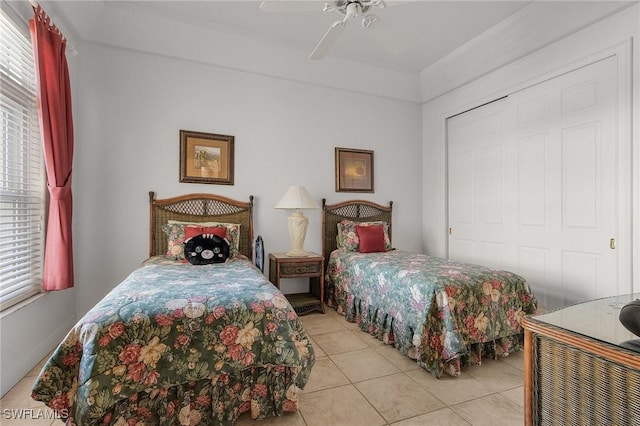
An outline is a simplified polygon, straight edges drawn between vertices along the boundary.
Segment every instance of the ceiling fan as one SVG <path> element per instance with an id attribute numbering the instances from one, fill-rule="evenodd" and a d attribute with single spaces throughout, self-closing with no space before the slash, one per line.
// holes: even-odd
<path id="1" fill-rule="evenodd" d="M 339 38 L 346 26 L 352 21 L 361 18 L 361 23 L 364 29 L 368 29 L 379 18 L 371 11 L 374 9 L 381 9 L 387 7 L 386 3 L 382 0 L 334 0 L 324 4 L 323 12 L 337 12 L 344 17 L 334 22 L 325 33 L 311 54 L 309 58 L 316 60 L 324 58 L 330 49 Z M 373 35 L 389 50 L 397 50 L 391 36 L 388 32 L 385 34 L 378 33 Z M 259 7 L 263 10 L 274 10 L 273 5 L 278 2 L 267 1 L 263 1 Z M 306 3 L 305 10 L 308 10 L 310 3 Z M 296 4 L 304 5 L 304 2 L 296 2 Z"/>

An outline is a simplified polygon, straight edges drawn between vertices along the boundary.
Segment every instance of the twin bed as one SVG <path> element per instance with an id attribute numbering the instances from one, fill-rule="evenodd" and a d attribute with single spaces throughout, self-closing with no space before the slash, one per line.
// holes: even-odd
<path id="1" fill-rule="evenodd" d="M 253 221 L 253 201 L 241 202 L 209 194 L 195 194 L 159 200 L 150 192 L 150 257 L 144 264 L 116 287 L 75 325 L 43 368 L 33 387 L 32 398 L 44 402 L 71 425 L 124 425 L 128 424 L 165 425 L 196 425 L 233 424 L 241 413 L 249 412 L 255 420 L 297 410 L 298 392 L 307 383 L 315 358 L 314 351 L 297 315 L 282 293 L 272 285 L 252 263 Z M 223 263 L 196 265 L 184 261 L 180 252 L 186 231 L 202 226 L 209 229 L 224 227 L 232 255 Z"/>
<path id="2" fill-rule="evenodd" d="M 104 425 L 149 424 L 194 425 L 233 424 L 242 413 L 249 412 L 254 419 L 281 415 L 298 409 L 298 393 L 307 383 L 315 359 L 314 350 L 300 320 L 283 294 L 253 265 L 253 200 L 242 202 L 211 194 L 194 194 L 159 200 L 150 192 L 150 258 L 105 297 L 75 325 L 44 366 L 33 387 L 32 398 L 44 402 L 71 425 Z M 464 364 L 479 363 L 483 356 L 506 355 L 522 346 L 521 317 L 535 312 L 536 302 L 523 278 L 508 272 L 396 250 L 391 245 L 392 207 L 360 200 L 328 205 L 323 199 L 323 248 L 329 304 L 360 328 L 397 348 L 439 378 L 443 372 L 456 376 Z M 197 265 L 184 261 L 187 235 L 212 232 L 212 228 L 223 227 L 231 251 L 227 262 Z"/>
<path id="3" fill-rule="evenodd" d="M 510 272 L 393 249 L 391 245 L 392 202 L 388 207 L 360 199 L 329 205 L 323 199 L 323 254 L 327 260 L 325 281 L 330 304 L 349 321 L 357 323 L 360 328 L 398 349 L 437 377 L 445 373 L 457 377 L 463 365 L 480 364 L 482 357 L 504 356 L 523 347 L 522 317 L 536 311 L 536 302 L 524 278 Z M 375 226 L 376 232 L 370 231 Z"/>

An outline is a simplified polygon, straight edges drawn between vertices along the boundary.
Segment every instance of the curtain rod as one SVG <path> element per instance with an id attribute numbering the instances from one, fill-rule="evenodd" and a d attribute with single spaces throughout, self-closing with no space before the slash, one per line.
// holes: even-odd
<path id="1" fill-rule="evenodd" d="M 78 52 L 73 45 L 69 42 L 69 38 L 65 35 L 63 34 L 67 42 L 67 51 L 69 51 L 74 56 L 78 54 Z M 44 10 L 44 8 L 35 0 L 28 0 L 28 2 L 33 8 L 37 8 L 39 7 Z M 53 22 L 57 20 L 58 19 L 54 19 L 50 14 L 49 16 Z"/>

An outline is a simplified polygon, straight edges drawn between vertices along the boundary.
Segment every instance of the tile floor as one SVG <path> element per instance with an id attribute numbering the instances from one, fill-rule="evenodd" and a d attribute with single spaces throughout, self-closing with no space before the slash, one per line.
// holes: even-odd
<path id="1" fill-rule="evenodd" d="M 482 366 L 465 369 L 460 377 L 454 378 L 448 376 L 436 379 L 393 348 L 360 331 L 355 324 L 349 323 L 332 309 L 328 309 L 326 314 L 314 313 L 301 317 L 305 328 L 311 337 L 317 356 L 310 380 L 300 397 L 300 409 L 297 413 L 255 422 L 245 413 L 236 424 L 241 426 L 256 425 L 326 426 L 331 425 L 367 426 L 390 425 L 404 426 L 417 425 L 489 425 L 494 426 L 523 424 L 523 353 L 518 353 L 499 360 L 485 360 Z M 35 418 L 44 412 L 44 405 L 30 399 L 30 388 L 42 365 L 37 366 L 0 401 L 0 423 L 4 426 L 19 425 L 23 426 L 62 425 L 62 421 Z M 29 420 L 8 419 L 6 409 L 31 408 Z"/>

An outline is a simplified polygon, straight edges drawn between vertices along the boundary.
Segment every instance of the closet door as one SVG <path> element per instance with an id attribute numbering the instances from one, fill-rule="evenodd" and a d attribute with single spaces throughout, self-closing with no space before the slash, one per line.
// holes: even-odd
<path id="1" fill-rule="evenodd" d="M 618 163 L 617 106 L 617 63 L 613 56 L 511 94 L 503 99 L 452 118 L 448 122 L 449 258 L 511 270 L 525 276 L 543 306 L 553 308 L 591 299 L 618 294 L 619 256 L 614 244 L 618 227 L 618 167 L 626 167 Z"/>

